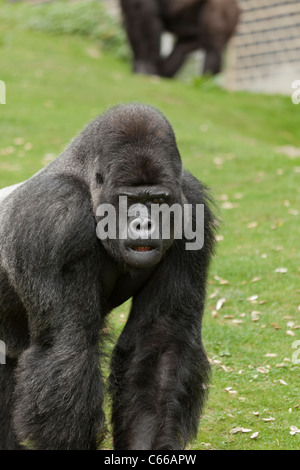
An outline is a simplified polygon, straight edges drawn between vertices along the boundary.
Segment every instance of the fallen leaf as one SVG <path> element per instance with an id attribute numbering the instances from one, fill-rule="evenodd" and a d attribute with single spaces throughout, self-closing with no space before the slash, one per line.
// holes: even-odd
<path id="1" fill-rule="evenodd" d="M 230 434 L 235 434 L 239 432 L 243 432 L 242 431 L 243 428 L 241 427 L 238 427 L 234 428 L 230 430 Z"/>
<path id="2" fill-rule="evenodd" d="M 248 296 L 247 301 L 252 302 L 258 299 L 258 295 L 253 295 L 249 297 Z"/>
<path id="3" fill-rule="evenodd" d="M 294 159 L 300 156 L 300 148 L 299 148 L 292 146 L 282 146 L 280 147 L 276 147 L 275 150 L 277 153 L 285 155 L 292 159 Z"/>
<path id="4" fill-rule="evenodd" d="M 23 145 L 25 140 L 25 139 L 21 137 L 18 137 L 14 139 L 14 144 L 17 145 Z"/>
<path id="5" fill-rule="evenodd" d="M 286 386 L 288 385 L 284 380 L 280 379 L 279 378 L 279 383 L 283 385 L 287 385 Z"/>
<path id="6" fill-rule="evenodd" d="M 219 289 L 217 289 L 214 293 L 210 294 L 209 298 L 212 299 L 218 295 Z"/>
<path id="7" fill-rule="evenodd" d="M 276 330 L 282 329 L 283 328 L 276 323 L 270 323 L 271 326 Z"/>
<path id="8" fill-rule="evenodd" d="M 288 335 L 293 337 L 294 335 L 295 337 L 295 333 L 292 331 L 291 330 L 287 330 L 286 333 Z"/>
<path id="9" fill-rule="evenodd" d="M 276 273 L 280 273 L 284 274 L 288 272 L 288 269 L 284 267 L 278 267 L 280 268 L 276 268 L 275 271 Z"/>
<path id="10" fill-rule="evenodd" d="M 288 213 L 292 215 L 296 215 L 295 216 L 299 215 L 299 211 L 295 209 L 292 209 L 292 208 L 288 210 Z"/>
<path id="11" fill-rule="evenodd" d="M 260 312 L 258 311 L 252 311 L 251 314 L 251 320 L 255 322 L 259 320 L 259 318 Z"/>
<path id="12" fill-rule="evenodd" d="M 260 432 L 255 432 L 249 437 L 252 439 L 256 439 L 258 437 L 259 433 Z"/>
<path id="13" fill-rule="evenodd" d="M 269 369 L 268 369 L 265 367 L 261 367 L 263 366 L 256 368 L 257 371 L 261 373 L 268 373 L 270 372 Z"/>
<path id="14" fill-rule="evenodd" d="M 250 282 L 252 283 L 257 282 L 261 280 L 261 277 L 254 277 Z"/>
<path id="15" fill-rule="evenodd" d="M 290 429 L 290 433 L 291 435 L 295 435 L 296 433 L 300 433 L 300 429 L 299 429 L 295 426 L 291 426 Z"/>
<path id="16" fill-rule="evenodd" d="M 258 226 L 258 222 L 254 221 L 249 223 L 248 222 L 247 227 L 248 229 L 252 229 L 257 227 Z"/>
<path id="17" fill-rule="evenodd" d="M 215 275 L 214 278 L 216 280 L 222 285 L 230 284 L 229 283 L 229 281 L 221 278 L 217 275 Z"/>
<path id="18" fill-rule="evenodd" d="M 234 324 L 242 324 L 243 322 L 243 320 L 239 319 L 233 319 L 232 322 Z"/>
<path id="19" fill-rule="evenodd" d="M 222 299 L 219 299 L 216 305 L 216 310 L 219 311 L 222 307 L 226 300 L 225 298 L 220 298 Z"/>
<path id="20" fill-rule="evenodd" d="M 267 418 L 263 418 L 264 423 L 265 422 L 268 422 L 275 421 L 275 418 L 271 417 Z"/>
<path id="21" fill-rule="evenodd" d="M 229 201 L 226 201 L 221 204 L 221 208 L 226 210 L 235 208 L 239 207 L 239 203 L 233 203 Z"/>

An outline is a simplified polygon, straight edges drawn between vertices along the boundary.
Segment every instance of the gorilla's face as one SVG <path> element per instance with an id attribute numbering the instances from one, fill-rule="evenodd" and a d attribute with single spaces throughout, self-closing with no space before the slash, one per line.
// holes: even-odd
<path id="1" fill-rule="evenodd" d="M 110 204 L 107 197 L 108 190 L 102 192 L 106 195 L 105 202 L 100 203 L 97 213 L 98 218 L 97 234 L 108 252 L 119 261 L 135 268 L 149 268 L 159 263 L 166 250 L 172 245 L 174 238 L 174 214 L 170 209 L 177 199 L 173 191 L 163 186 L 124 186 L 110 192 Z"/>

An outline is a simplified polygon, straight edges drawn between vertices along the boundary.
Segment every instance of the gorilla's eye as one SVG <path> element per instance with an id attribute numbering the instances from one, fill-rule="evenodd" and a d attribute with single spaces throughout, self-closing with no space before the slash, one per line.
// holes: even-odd
<path id="1" fill-rule="evenodd" d="M 103 183 L 103 178 L 101 174 L 100 173 L 96 173 L 96 180 L 97 184 L 102 185 Z"/>
<path id="2" fill-rule="evenodd" d="M 162 197 L 158 198 L 154 198 L 152 201 L 153 204 L 163 204 L 165 201 L 166 200 Z"/>

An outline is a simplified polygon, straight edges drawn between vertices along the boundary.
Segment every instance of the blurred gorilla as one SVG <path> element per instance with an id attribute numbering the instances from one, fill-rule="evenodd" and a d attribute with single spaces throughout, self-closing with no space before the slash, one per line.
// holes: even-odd
<path id="1" fill-rule="evenodd" d="M 0 449 L 15 449 L 24 443 L 36 449 L 97 449 L 104 429 L 103 386 L 99 364 L 103 350 L 102 332 L 108 312 L 132 296 L 132 305 L 129 318 L 113 352 L 110 380 L 114 445 L 115 449 L 181 449 L 196 432 L 209 378 L 209 364 L 202 345 L 201 324 L 204 306 L 207 272 L 214 244 L 215 221 L 204 186 L 183 170 L 173 131 L 165 117 L 154 108 L 137 104 L 129 104 L 112 108 L 89 124 L 56 160 L 25 182 L 0 192 L 0 337 L 6 346 L 6 364 L 0 365 Z M 139 233 L 137 222 L 128 211 L 128 237 L 100 239 L 95 230 L 103 220 L 98 210 L 108 204 L 116 208 L 118 221 L 118 202 L 121 196 L 126 197 L 130 206 L 142 203 L 144 207 L 187 203 L 191 205 L 193 223 L 197 204 L 204 204 L 204 245 L 202 249 L 186 250 L 186 238 L 176 239 L 172 228 L 168 239 L 150 239 L 151 219 L 147 217 L 142 236 L 132 236 L 132 226 Z"/>
<path id="2" fill-rule="evenodd" d="M 138 73 L 159 75 L 166 77 L 173 77 L 182 65 L 188 54 L 202 48 L 205 52 L 205 60 L 203 73 L 216 74 L 222 70 L 222 55 L 229 40 L 234 33 L 239 17 L 239 9 L 235 0 L 120 0 L 123 14 L 125 27 L 134 57 L 134 72 Z M 166 31 L 172 33 L 177 39 L 173 50 L 167 58 L 160 58 L 160 50 L 161 34 Z"/>

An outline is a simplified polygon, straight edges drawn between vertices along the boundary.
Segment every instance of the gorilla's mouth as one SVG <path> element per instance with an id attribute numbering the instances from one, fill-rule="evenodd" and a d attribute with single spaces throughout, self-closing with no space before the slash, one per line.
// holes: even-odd
<path id="1" fill-rule="evenodd" d="M 138 252 L 148 252 L 153 250 L 155 248 L 148 246 L 134 246 L 136 247 L 131 247 L 132 250 Z"/>

